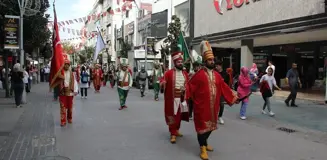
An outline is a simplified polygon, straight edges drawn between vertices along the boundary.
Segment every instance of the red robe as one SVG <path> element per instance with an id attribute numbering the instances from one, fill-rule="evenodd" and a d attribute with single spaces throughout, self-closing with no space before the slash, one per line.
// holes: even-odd
<path id="1" fill-rule="evenodd" d="M 218 114 L 220 109 L 220 97 L 223 96 L 227 104 L 232 105 L 238 98 L 224 81 L 224 79 L 215 71 L 213 71 L 213 77 L 211 81 L 206 68 L 203 68 L 193 75 L 188 84 L 189 94 L 188 98 L 192 98 L 194 105 L 194 120 L 196 132 L 199 134 L 207 133 L 206 132 L 215 130 L 218 128 L 217 125 Z"/>
<path id="2" fill-rule="evenodd" d="M 93 72 L 93 82 L 95 90 L 100 90 L 101 84 L 101 80 L 103 77 L 103 73 L 101 69 L 94 69 Z"/>
<path id="3" fill-rule="evenodd" d="M 172 69 L 165 72 L 164 76 L 161 80 L 161 82 L 166 82 L 164 90 L 164 100 L 165 98 L 164 104 L 164 108 L 166 124 L 169 125 L 174 125 L 175 121 L 174 108 L 174 97 L 175 79 L 175 73 L 176 73 L 175 69 Z M 187 72 L 183 71 L 182 71 L 185 81 L 185 85 L 187 84 L 188 80 L 188 76 Z M 181 116 L 181 120 L 188 121 L 188 115 L 184 115 L 186 114 L 184 112 Z M 180 112 L 180 111 L 181 110 L 177 111 Z"/>

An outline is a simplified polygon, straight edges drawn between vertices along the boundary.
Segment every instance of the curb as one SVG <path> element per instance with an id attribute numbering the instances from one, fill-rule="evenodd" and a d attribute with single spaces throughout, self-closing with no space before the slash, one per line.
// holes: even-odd
<path id="1" fill-rule="evenodd" d="M 326 105 L 327 103 L 327 101 L 323 100 L 318 100 L 307 98 L 300 97 L 302 98 L 297 97 L 297 99 L 302 100 L 310 101 L 320 105 Z M 280 95 L 274 94 L 275 97 L 287 98 L 287 96 Z M 261 93 L 259 92 L 253 92 L 254 96 L 255 95 L 261 96 Z"/>

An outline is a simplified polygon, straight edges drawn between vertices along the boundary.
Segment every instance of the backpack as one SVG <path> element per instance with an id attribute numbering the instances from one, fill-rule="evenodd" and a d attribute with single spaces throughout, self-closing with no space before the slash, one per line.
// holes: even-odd
<path id="1" fill-rule="evenodd" d="M 85 73 L 83 74 L 82 74 L 81 78 L 81 82 L 84 83 L 88 83 L 88 77 Z"/>

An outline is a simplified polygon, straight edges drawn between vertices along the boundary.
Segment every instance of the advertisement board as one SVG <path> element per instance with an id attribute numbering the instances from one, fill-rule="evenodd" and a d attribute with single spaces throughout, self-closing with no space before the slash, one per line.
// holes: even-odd
<path id="1" fill-rule="evenodd" d="M 152 22 L 151 29 L 151 36 L 154 37 L 159 38 L 163 38 L 167 36 L 168 28 L 167 20 L 168 18 L 168 10 L 164 10 L 164 11 L 152 14 L 151 17 L 151 24 Z"/>
<path id="2" fill-rule="evenodd" d="M 4 26 L 4 49 L 19 49 L 19 16 L 5 15 Z"/>

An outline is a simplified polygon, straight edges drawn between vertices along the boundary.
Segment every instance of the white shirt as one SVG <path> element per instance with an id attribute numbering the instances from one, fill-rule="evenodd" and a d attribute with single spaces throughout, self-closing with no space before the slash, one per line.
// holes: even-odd
<path id="1" fill-rule="evenodd" d="M 263 76 L 262 77 L 260 80 L 260 84 L 263 80 L 267 81 L 269 86 L 272 91 L 274 89 L 272 88 L 276 85 L 276 81 L 274 77 L 272 76 L 268 76 L 270 75 L 266 74 Z"/>
<path id="2" fill-rule="evenodd" d="M 46 73 L 50 73 L 50 68 L 46 67 L 45 69 L 44 67 L 44 72 Z"/>
<path id="3" fill-rule="evenodd" d="M 25 69 L 23 73 L 24 76 L 23 81 L 25 84 L 28 83 L 29 74 L 28 73 Z"/>
<path id="4" fill-rule="evenodd" d="M 72 93 L 71 94 L 72 97 L 74 94 L 75 93 L 78 93 L 78 84 L 75 78 L 73 77 L 71 77 L 71 72 L 69 69 L 68 71 L 64 71 L 64 87 L 69 87 L 70 82 L 70 78 L 74 78 L 74 93 Z"/>
<path id="5" fill-rule="evenodd" d="M 185 81 L 185 80 L 182 70 L 180 70 L 176 69 L 176 79 L 175 88 L 177 89 L 181 89 L 179 88 L 184 87 Z"/>
<path id="6" fill-rule="evenodd" d="M 274 69 L 273 70 L 272 76 L 274 77 L 275 70 L 275 66 L 273 65 L 269 66 L 268 66 L 266 70 L 266 73 L 268 73 L 268 69 L 270 68 Z"/>
<path id="7" fill-rule="evenodd" d="M 129 86 L 125 86 L 121 87 L 119 83 L 118 86 L 118 88 L 120 88 L 124 90 L 129 90 L 130 86 L 131 88 L 133 84 L 133 78 L 130 74 L 128 70 L 126 71 L 128 75 L 126 76 L 125 80 L 123 80 L 125 73 L 125 71 L 122 71 L 122 70 L 118 72 L 118 83 L 121 82 L 129 82 Z M 131 79 L 128 79 L 129 78 Z"/>
<path id="8" fill-rule="evenodd" d="M 211 81 L 212 79 L 213 81 L 213 70 L 212 69 L 208 69 L 207 67 L 207 71 L 209 75 Z"/>

